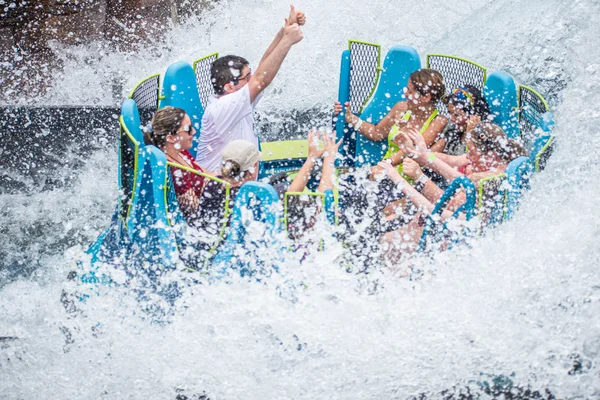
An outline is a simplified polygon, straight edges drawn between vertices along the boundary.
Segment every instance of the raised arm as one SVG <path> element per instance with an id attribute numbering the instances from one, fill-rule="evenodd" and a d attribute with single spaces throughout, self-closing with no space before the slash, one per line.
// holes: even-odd
<path id="1" fill-rule="evenodd" d="M 321 157 L 324 152 L 324 149 L 319 149 L 319 140 L 324 134 L 318 131 L 311 130 L 308 134 L 308 155 L 306 160 L 287 190 L 289 192 L 302 192 L 305 188 L 310 176 L 312 170 L 317 160 Z"/>
<path id="2" fill-rule="evenodd" d="M 422 195 L 403 178 L 394 167 L 393 165 L 386 160 L 377 163 L 383 169 L 391 180 L 400 187 L 401 191 L 405 194 L 407 199 L 417 206 L 420 210 L 424 211 L 428 214 L 433 211 L 434 205 L 426 198 Z"/>
<path id="3" fill-rule="evenodd" d="M 251 103 L 255 100 L 260 93 L 269 86 L 280 68 L 287 54 L 293 45 L 302 40 L 303 35 L 298 24 L 291 24 L 282 28 L 283 32 L 282 37 L 273 49 L 259 65 L 248 83 Z"/>
<path id="4" fill-rule="evenodd" d="M 434 208 L 434 203 L 430 201 L 426 198 L 407 182 L 390 163 L 386 161 L 381 161 L 378 165 L 385 170 L 387 175 L 393 182 L 397 184 L 401 191 L 405 194 L 407 199 L 427 214 L 431 214 Z M 452 214 L 466 199 L 464 193 L 461 192 L 451 200 L 441 214 L 442 218 L 449 218 Z"/>
<path id="5" fill-rule="evenodd" d="M 438 158 L 434 153 L 430 152 L 422 136 L 414 129 L 407 130 L 405 135 L 401 134 L 397 136 L 403 135 L 408 140 L 404 140 L 402 143 L 396 142 L 404 153 L 411 155 L 421 166 L 427 166 L 440 174 L 449 182 L 460 176 L 464 176 L 462 174 Z"/>
<path id="6" fill-rule="evenodd" d="M 336 138 L 334 133 L 329 134 L 325 132 L 322 136 L 324 145 L 323 162 L 322 172 L 319 185 L 317 191 L 323 193 L 328 190 L 334 190 L 335 172 L 335 162 L 339 148 L 342 142 L 342 138 L 336 144 L 335 140 Z"/>
<path id="7" fill-rule="evenodd" d="M 275 37 L 263 55 L 260 61 L 259 66 L 264 62 L 280 42 L 284 34 L 284 27 L 296 23 L 300 26 L 302 26 L 305 24 L 306 20 L 305 14 L 299 10 L 295 10 L 294 6 L 290 4 L 290 12 L 289 16 L 286 20 L 285 26 L 280 29 Z"/>
<path id="8" fill-rule="evenodd" d="M 420 192 L 431 202 L 435 204 L 441 197 L 444 191 L 440 188 L 430 179 L 424 173 L 417 162 L 410 158 L 405 158 L 403 165 L 403 173 L 409 177 L 421 187 Z"/>
<path id="9" fill-rule="evenodd" d="M 460 168 L 469 164 L 470 162 L 465 154 L 456 156 L 434 151 L 434 156 L 438 159 L 444 162 L 450 166 L 456 168 Z"/>
<path id="10" fill-rule="evenodd" d="M 405 101 L 396 103 L 387 115 L 380 121 L 376 124 L 372 124 L 361 119 L 350 111 L 350 105 L 347 101 L 344 106 L 346 110 L 345 115 L 345 122 L 352 125 L 358 132 L 367 138 L 374 141 L 382 141 L 386 139 L 393 125 L 399 121 L 400 117 L 407 109 L 407 105 Z M 341 114 L 342 107 L 339 102 L 334 102 L 334 116 Z"/>

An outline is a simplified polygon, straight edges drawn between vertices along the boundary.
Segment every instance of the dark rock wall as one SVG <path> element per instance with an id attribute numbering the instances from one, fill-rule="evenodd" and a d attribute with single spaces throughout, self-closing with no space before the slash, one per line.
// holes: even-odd
<path id="1" fill-rule="evenodd" d="M 157 30 L 178 23 L 189 14 L 201 10 L 209 4 L 210 0 L 0 0 L 0 95 L 0 103 L 13 104 L 8 99 L 10 95 L 18 95 L 20 99 L 32 98 L 45 92 L 49 73 L 62 66 L 53 53 L 51 42 L 55 41 L 63 45 L 76 46 L 99 40 L 103 40 L 120 49 L 133 49 L 147 38 L 159 36 L 155 34 Z"/>

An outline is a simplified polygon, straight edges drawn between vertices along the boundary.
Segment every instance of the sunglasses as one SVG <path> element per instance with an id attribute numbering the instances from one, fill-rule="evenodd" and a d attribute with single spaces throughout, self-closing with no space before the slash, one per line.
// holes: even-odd
<path id="1" fill-rule="evenodd" d="M 181 129 L 178 130 L 174 133 L 176 134 L 180 132 L 187 132 L 188 134 L 192 134 L 194 129 L 192 125 L 189 125 L 185 126 Z"/>
<path id="2" fill-rule="evenodd" d="M 248 82 L 252 74 L 252 70 L 250 69 L 248 73 L 243 77 L 234 78 L 232 81 L 236 85 L 240 82 L 244 80 L 247 82 Z"/>

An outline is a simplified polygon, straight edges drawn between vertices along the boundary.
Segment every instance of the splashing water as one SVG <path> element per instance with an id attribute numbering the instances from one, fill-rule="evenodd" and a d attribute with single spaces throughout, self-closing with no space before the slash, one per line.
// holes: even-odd
<path id="1" fill-rule="evenodd" d="M 547 96 L 555 113 L 558 147 L 545 172 L 533 178 L 532 186 L 515 218 L 474 242 L 471 248 L 459 248 L 414 262 L 427 272 L 424 280 L 413 282 L 379 274 L 376 278 L 382 286 L 375 295 L 368 295 L 361 277 L 345 273 L 337 261 L 339 250 L 334 246 L 301 264 L 293 262 L 285 267 L 289 275 L 306 285 L 296 291 L 297 302 L 284 301 L 275 289 L 277 278 L 267 286 L 235 280 L 228 284 L 194 284 L 186 289 L 167 325 L 154 323 L 143 317 L 133 294 L 117 289 L 99 288 L 99 295 L 77 306 L 84 312 L 67 314 L 60 300 L 62 291 L 73 289 L 65 278 L 87 247 L 108 223 L 115 200 L 116 146 L 82 156 L 77 150 L 63 156 L 82 164 L 72 186 L 28 195 L 1 194 L 0 241 L 0 392 L 3 398 L 168 398 L 206 394 L 211 398 L 332 398 L 406 398 L 424 393 L 439 399 L 443 390 L 483 394 L 482 385 L 511 381 L 514 386 L 549 392 L 560 398 L 600 398 L 600 328 L 595 318 L 600 311 L 599 260 L 600 214 L 594 204 L 599 194 L 600 164 L 595 155 L 600 149 L 600 113 L 593 107 L 600 102 L 600 52 L 592 43 L 600 34 L 600 5 L 593 1 L 474 1 L 467 4 L 446 0 L 406 4 L 376 0 L 366 9 L 358 3 L 296 4 L 309 16 L 303 41 L 292 51 L 259 108 L 287 114 L 290 110 L 327 109 L 336 95 L 339 56 L 349 38 L 381 43 L 384 51 L 394 44 L 410 44 L 421 53 L 444 52 L 475 60 L 491 70 L 504 70 Z M 140 79 L 179 59 L 191 60 L 214 51 L 243 54 L 255 65 L 287 10 L 287 3 L 276 1 L 225 1 L 200 19 L 165 32 L 165 42 L 134 53 L 99 54 L 98 43 L 85 48 L 62 49 L 66 69 L 55 78 L 56 87 L 40 104 L 112 104 L 111 81 L 121 79 L 129 89 Z M 187 275 L 169 277 L 186 285 Z M 55 173 L 67 176 L 73 172 L 66 168 Z"/>

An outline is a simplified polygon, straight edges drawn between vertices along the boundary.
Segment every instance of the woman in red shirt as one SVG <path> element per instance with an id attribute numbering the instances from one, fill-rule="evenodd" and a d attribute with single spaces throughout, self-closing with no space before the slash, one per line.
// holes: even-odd
<path id="1" fill-rule="evenodd" d="M 175 164 L 201 172 L 210 174 L 201 166 L 197 162 L 189 150 L 192 146 L 194 136 L 196 132 L 190 118 L 183 109 L 169 106 L 157 111 L 152 119 L 151 128 L 145 132 L 145 143 L 154 145 L 162 150 L 170 163 Z M 207 182 L 206 178 L 183 168 L 171 166 L 170 171 L 179 206 L 186 219 L 197 211 L 200 197 Z"/>

